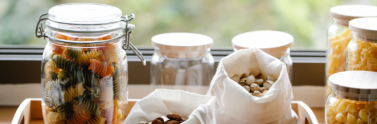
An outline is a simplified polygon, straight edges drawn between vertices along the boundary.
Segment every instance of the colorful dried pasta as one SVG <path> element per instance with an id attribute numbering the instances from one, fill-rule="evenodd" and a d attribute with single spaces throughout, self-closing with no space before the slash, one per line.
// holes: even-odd
<path id="1" fill-rule="evenodd" d="M 69 58 L 73 61 L 80 61 L 82 54 L 82 50 L 78 48 L 76 48 L 66 47 L 64 52 L 68 58 Z"/>
<path id="2" fill-rule="evenodd" d="M 115 71 L 113 77 L 113 87 L 114 99 L 118 100 L 120 99 L 121 91 L 122 75 L 122 71 L 119 65 L 116 65 L 115 67 Z"/>
<path id="3" fill-rule="evenodd" d="M 118 123 L 122 114 L 118 112 L 116 102 L 121 99 L 123 67 L 116 50 L 116 44 L 112 43 L 94 44 L 83 45 L 81 44 L 61 44 L 51 43 L 51 49 L 52 53 L 44 65 L 44 85 L 45 87 L 42 94 L 43 101 L 48 108 L 47 111 L 47 119 L 48 123 L 71 124 L 76 123 L 99 124 L 107 123 L 111 124 Z M 61 34 L 57 35 L 58 39 L 75 41 L 86 40 L 94 40 L 77 37 L 72 37 Z M 106 40 L 111 39 L 111 35 L 106 36 L 95 40 Z M 111 111 L 107 112 L 108 107 L 111 107 Z"/>
<path id="4" fill-rule="evenodd" d="M 102 50 L 92 50 L 94 51 L 89 51 L 85 53 L 82 54 L 82 57 L 80 61 L 80 65 L 89 65 L 90 63 L 90 59 L 95 59 L 101 61 L 102 61 L 102 58 L 103 54 Z"/>
<path id="5" fill-rule="evenodd" d="M 85 110 L 93 114 L 98 117 L 100 114 L 98 103 L 97 103 L 93 101 L 92 100 L 90 97 L 85 97 L 81 100 L 79 104 L 80 104 L 80 108 L 81 107 Z"/>
<path id="6" fill-rule="evenodd" d="M 101 116 L 106 118 L 105 124 L 113 124 L 117 123 L 118 116 L 117 113 L 117 108 L 113 106 L 111 106 L 103 110 L 102 111 Z"/>
<path id="7" fill-rule="evenodd" d="M 57 106 L 56 109 L 58 113 L 59 113 L 62 119 L 66 119 L 72 114 L 73 114 L 72 106 L 69 104 L 62 104 L 64 105 Z"/>
<path id="8" fill-rule="evenodd" d="M 110 63 L 117 62 L 118 62 L 118 55 L 116 49 L 117 51 L 116 46 L 116 44 L 108 44 L 110 43 L 106 44 L 106 46 L 104 50 L 105 60 Z"/>
<path id="9" fill-rule="evenodd" d="M 63 98 L 61 94 L 61 93 L 64 89 L 60 84 L 58 80 L 52 80 L 49 86 L 49 88 L 51 92 L 51 101 L 54 107 L 55 106 L 59 106 L 63 104 L 65 102 L 61 99 Z"/>
<path id="10" fill-rule="evenodd" d="M 86 124 L 101 124 L 105 123 L 106 119 L 106 118 L 100 116 L 98 117 L 93 117 L 89 119 L 89 120 L 84 123 Z"/>
<path id="11" fill-rule="evenodd" d="M 85 85 L 90 87 L 92 86 L 96 86 L 97 84 L 99 79 L 99 75 L 98 75 L 94 73 L 88 69 L 84 69 L 83 72 L 83 80 Z"/>
<path id="12" fill-rule="evenodd" d="M 90 113 L 84 110 L 81 110 L 75 113 L 67 119 L 67 123 L 70 124 L 81 124 L 85 122 L 91 118 L 91 117 Z"/>
<path id="13" fill-rule="evenodd" d="M 45 85 L 44 93 L 42 94 L 42 98 L 46 106 L 51 107 L 52 105 L 51 93 L 50 86 L 50 81 L 48 82 L 46 82 Z"/>
<path id="14" fill-rule="evenodd" d="M 57 69 L 54 65 L 53 61 L 50 60 L 46 62 L 44 66 L 44 70 L 45 74 L 52 72 L 57 73 L 60 71 L 58 67 Z"/>
<path id="15" fill-rule="evenodd" d="M 53 72 L 48 72 L 47 74 L 46 72 L 45 78 L 45 82 L 50 82 L 52 80 L 56 80 L 57 78 L 57 74 Z"/>
<path id="16" fill-rule="evenodd" d="M 83 94 L 86 89 L 84 88 L 84 84 L 82 83 L 77 84 L 76 86 L 72 86 L 68 88 L 67 89 L 64 93 L 64 99 L 65 103 L 69 103 L 70 102 L 74 99 L 82 95 L 83 95 Z"/>
<path id="17" fill-rule="evenodd" d="M 94 59 L 90 59 L 90 65 L 88 69 L 97 74 L 103 77 L 107 77 L 111 75 L 113 73 L 114 69 L 114 67 L 112 67 L 109 63 L 108 65 L 105 61 L 104 63 L 98 60 Z"/>
<path id="18" fill-rule="evenodd" d="M 54 63 L 55 67 L 71 72 L 78 66 L 75 65 L 77 64 L 73 62 L 73 61 L 65 59 L 65 58 L 58 55 L 56 57 L 55 55 L 52 59 Z"/>
<path id="19" fill-rule="evenodd" d="M 59 113 L 50 111 L 51 112 L 48 112 L 47 116 L 47 120 L 49 124 L 65 124 L 64 120 L 61 118 Z"/>

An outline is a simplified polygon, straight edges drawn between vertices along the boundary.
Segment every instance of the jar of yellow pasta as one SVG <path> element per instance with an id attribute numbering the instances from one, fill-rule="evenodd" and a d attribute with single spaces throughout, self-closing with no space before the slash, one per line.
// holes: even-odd
<path id="1" fill-rule="evenodd" d="M 328 32 L 328 46 L 327 55 L 326 72 L 327 78 L 333 74 L 339 72 L 346 71 L 347 47 L 352 38 L 352 32 L 348 27 L 350 20 L 357 18 L 366 17 L 377 17 L 377 6 L 361 5 L 342 5 L 340 6 L 335 6 L 330 9 L 330 15 L 334 18 L 334 23 L 329 27 Z M 327 97 L 331 91 L 331 87 L 328 86 L 327 91 Z"/>
<path id="2" fill-rule="evenodd" d="M 279 31 L 269 30 L 262 30 L 258 31 L 252 31 L 243 33 L 236 36 L 232 39 L 232 44 L 235 52 L 236 51 L 243 49 L 256 48 L 258 48 L 262 50 L 270 55 L 275 57 L 281 61 L 286 65 L 288 72 L 290 80 L 291 81 L 292 81 L 293 71 L 293 65 L 292 60 L 290 54 L 290 48 L 293 44 L 294 40 L 293 36 L 287 33 Z"/>
<path id="3" fill-rule="evenodd" d="M 365 71 L 346 71 L 333 74 L 329 78 L 329 84 L 332 88 L 331 93 L 328 97 L 326 104 L 326 112 L 325 114 L 326 124 L 377 124 L 377 82 L 376 84 L 377 76 L 377 72 Z"/>
<path id="4" fill-rule="evenodd" d="M 44 122 L 47 124 L 85 123 L 96 124 L 107 124 L 122 123 L 126 116 L 127 103 L 128 93 L 127 88 L 128 76 L 126 54 L 125 50 L 129 48 L 139 55 L 142 60 L 142 56 L 129 40 L 129 37 L 134 25 L 127 23 L 134 18 L 133 14 L 126 16 L 122 16 L 122 12 L 117 8 L 112 6 L 100 4 L 81 3 L 79 4 L 65 4 L 52 7 L 48 13 L 42 15 L 39 19 L 35 33 L 38 38 L 44 37 L 48 42 L 44 50 L 42 62 L 42 103 Z M 41 24 L 45 20 L 46 28 Z"/>
<path id="5" fill-rule="evenodd" d="M 350 28 L 353 32 L 353 36 L 352 40 L 349 44 L 348 49 L 347 70 L 358 70 L 373 71 L 377 72 L 377 18 L 358 18 L 360 19 L 355 19 L 351 21 L 349 26 Z"/>

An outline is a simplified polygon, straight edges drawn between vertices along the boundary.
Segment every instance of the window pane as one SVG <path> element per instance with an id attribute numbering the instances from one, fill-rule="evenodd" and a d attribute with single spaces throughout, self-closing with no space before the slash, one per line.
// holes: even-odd
<path id="1" fill-rule="evenodd" d="M 287 32 L 291 34 L 295 37 L 294 49 L 326 49 L 326 40 L 327 28 L 331 25 L 333 20 L 329 15 L 329 9 L 333 6 L 344 4 L 362 4 L 377 5 L 377 0 L 93 0 L 0 0 L 0 45 L 43 45 L 47 42 L 42 39 L 35 38 L 34 32 L 37 21 L 40 14 L 48 12 L 48 9 L 54 5 L 75 2 L 94 2 L 112 5 L 120 8 L 124 14 L 129 14 L 134 13 L 137 18 L 130 23 L 136 24 L 136 28 L 131 37 L 132 42 L 138 46 L 151 46 L 151 37 L 156 34 L 170 32 L 191 32 L 203 34 L 210 36 L 215 39 L 214 46 L 216 48 L 222 47 L 231 48 L 231 39 L 236 35 L 244 32 L 258 30 L 277 30 Z"/>

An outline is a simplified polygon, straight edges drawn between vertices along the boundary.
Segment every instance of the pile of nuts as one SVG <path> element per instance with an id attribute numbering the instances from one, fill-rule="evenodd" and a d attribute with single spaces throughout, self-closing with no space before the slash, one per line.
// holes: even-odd
<path id="1" fill-rule="evenodd" d="M 258 97 L 263 97 L 274 83 L 275 83 L 276 80 L 269 75 L 268 75 L 266 79 L 264 79 L 263 80 L 262 75 L 259 70 L 253 70 L 248 74 L 250 75 L 244 74 L 240 76 L 236 75 L 235 75 L 231 77 L 231 79 L 238 83 L 246 90 L 252 95 Z"/>
<path id="2" fill-rule="evenodd" d="M 182 119 L 181 116 L 174 114 L 170 114 L 166 116 L 168 117 L 166 118 L 170 119 L 168 121 L 164 121 L 164 119 L 160 117 L 159 117 L 152 121 L 152 124 L 179 124 L 184 122 L 185 120 Z"/>

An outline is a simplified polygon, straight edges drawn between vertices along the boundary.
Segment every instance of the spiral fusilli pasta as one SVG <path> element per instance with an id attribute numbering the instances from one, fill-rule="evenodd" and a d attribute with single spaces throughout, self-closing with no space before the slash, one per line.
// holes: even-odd
<path id="1" fill-rule="evenodd" d="M 111 75 L 113 73 L 114 69 L 112 66 L 106 63 L 102 63 L 102 62 L 95 59 L 90 59 L 90 65 L 88 69 L 97 74 L 103 77 L 107 77 Z"/>
<path id="2" fill-rule="evenodd" d="M 49 73 L 46 73 L 45 77 L 46 75 L 45 80 L 45 82 L 49 82 L 53 80 L 56 80 L 58 78 L 56 73 L 52 72 L 47 72 Z"/>
<path id="3" fill-rule="evenodd" d="M 59 72 L 58 73 L 58 77 L 59 79 L 63 79 L 70 78 L 71 77 L 69 72 L 64 70 L 63 70 Z"/>
<path id="4" fill-rule="evenodd" d="M 63 104 L 65 102 L 60 98 L 63 98 L 61 94 L 62 90 L 64 90 L 63 86 L 62 88 L 61 86 L 59 82 L 60 81 L 54 80 L 52 80 L 49 86 L 50 86 L 49 88 L 51 92 L 51 99 L 52 99 L 51 101 L 54 107 L 55 106 L 59 106 Z"/>
<path id="5" fill-rule="evenodd" d="M 103 54 L 102 50 L 92 50 L 94 51 L 89 51 L 85 53 L 84 52 L 80 61 L 80 64 L 83 65 L 89 65 L 90 63 L 90 59 L 95 59 L 101 61 L 102 61 L 102 58 Z"/>
<path id="6" fill-rule="evenodd" d="M 94 73 L 88 69 L 84 69 L 83 72 L 83 80 L 85 85 L 90 87 L 91 86 L 96 86 L 98 82 L 99 78 L 99 75 L 98 75 Z"/>
<path id="7" fill-rule="evenodd" d="M 100 116 L 98 117 L 93 117 L 89 119 L 89 120 L 84 123 L 86 124 L 101 124 L 105 123 L 106 119 L 106 118 Z"/>
<path id="8" fill-rule="evenodd" d="M 67 57 L 69 57 L 72 61 L 76 61 L 79 62 L 81 58 L 82 54 L 82 50 L 77 48 L 73 48 L 67 47 L 64 52 L 64 54 L 65 52 Z"/>
<path id="9" fill-rule="evenodd" d="M 67 119 L 69 115 L 73 114 L 72 106 L 68 104 L 64 104 L 64 105 L 57 106 L 56 109 L 57 111 L 60 115 L 62 119 Z"/>
<path id="10" fill-rule="evenodd" d="M 52 102 L 51 97 L 50 82 L 51 81 L 45 83 L 45 85 L 44 93 L 42 95 L 43 100 L 46 106 L 51 107 L 52 106 L 51 102 L 52 104 L 51 100 Z"/>
<path id="11" fill-rule="evenodd" d="M 58 82 L 63 85 L 67 85 L 67 84 L 70 80 L 71 76 L 69 72 L 67 71 L 66 71 L 62 70 L 64 71 L 60 71 L 58 75 L 58 79 L 59 77 Z"/>
<path id="12" fill-rule="evenodd" d="M 82 108 L 87 111 L 91 113 L 92 113 L 98 117 L 100 114 L 98 103 L 97 103 L 93 101 L 92 100 L 90 97 L 84 97 L 80 103 L 79 103 Z"/>
<path id="13" fill-rule="evenodd" d="M 61 118 L 59 113 L 50 111 L 51 112 L 48 112 L 47 116 L 47 120 L 49 124 L 65 124 L 64 120 Z"/>
<path id="14" fill-rule="evenodd" d="M 100 89 L 96 86 L 90 86 L 92 87 L 87 87 L 87 90 L 89 94 L 95 98 L 98 98 L 99 97 Z"/>
<path id="15" fill-rule="evenodd" d="M 81 110 L 75 113 L 67 119 L 67 123 L 70 124 L 81 124 L 85 122 L 91 118 L 91 117 L 90 113 L 84 110 Z"/>
<path id="16" fill-rule="evenodd" d="M 107 108 L 103 110 L 102 109 L 101 116 L 106 118 L 105 124 L 112 124 L 116 122 L 116 108 L 113 106 Z"/>
<path id="17" fill-rule="evenodd" d="M 54 65 L 53 61 L 50 60 L 45 63 L 44 70 L 45 74 L 52 72 L 57 73 L 59 72 L 59 68 L 56 68 Z"/>
<path id="18" fill-rule="evenodd" d="M 116 49 L 117 51 L 116 46 L 116 44 L 106 44 L 106 46 L 104 50 L 105 60 L 110 63 L 117 62 L 118 62 L 118 55 Z"/>
<path id="19" fill-rule="evenodd" d="M 58 55 L 56 57 L 55 55 L 52 59 L 54 63 L 55 67 L 71 72 L 76 68 L 77 68 L 77 65 L 73 62 L 62 57 Z"/>
<path id="20" fill-rule="evenodd" d="M 61 55 L 63 53 L 64 49 L 64 45 L 55 43 L 53 43 L 51 44 L 52 52 L 53 54 L 57 55 Z"/>
<path id="21" fill-rule="evenodd" d="M 79 97 L 77 96 L 83 95 L 83 94 L 85 90 L 83 83 L 80 83 L 75 86 L 72 86 L 68 88 L 67 89 L 64 93 L 64 99 L 65 103 L 68 103 L 72 101 L 73 99 Z"/>
<path id="22" fill-rule="evenodd" d="M 113 77 L 113 85 L 114 99 L 119 100 L 120 98 L 121 93 L 122 77 L 122 71 L 121 69 L 123 68 L 119 68 L 119 65 L 116 65 L 115 67 L 115 71 Z"/>

